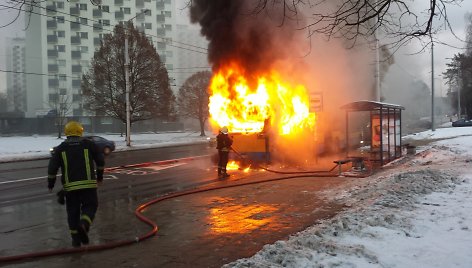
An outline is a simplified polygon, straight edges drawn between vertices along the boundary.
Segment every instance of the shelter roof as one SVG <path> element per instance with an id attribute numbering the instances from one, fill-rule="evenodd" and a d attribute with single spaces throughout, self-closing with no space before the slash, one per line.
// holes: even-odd
<path id="1" fill-rule="evenodd" d="M 351 111 L 369 111 L 382 110 L 393 109 L 402 110 L 406 109 L 403 106 L 395 104 L 381 102 L 373 101 L 368 101 L 364 100 L 362 101 L 358 101 L 349 103 L 342 106 L 341 105 L 341 109 L 343 109 Z"/>

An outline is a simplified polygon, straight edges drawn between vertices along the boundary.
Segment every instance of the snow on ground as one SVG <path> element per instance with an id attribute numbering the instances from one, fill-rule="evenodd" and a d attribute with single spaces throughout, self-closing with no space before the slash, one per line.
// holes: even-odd
<path id="1" fill-rule="evenodd" d="M 378 173 L 370 177 L 354 179 L 348 184 L 339 189 L 331 189 L 323 193 L 323 198 L 345 204 L 347 209 L 335 217 L 317 224 L 299 233 L 293 235 L 287 240 L 264 246 L 262 250 L 250 258 L 242 259 L 226 265 L 225 267 L 400 267 L 453 267 L 468 268 L 472 266 L 472 171 L 469 167 L 472 163 L 472 127 L 454 128 L 439 128 L 435 132 L 427 131 L 403 137 L 408 140 L 435 141 L 425 146 L 414 156 L 407 156 L 386 167 Z M 49 148 L 58 144 L 62 141 L 52 136 L 34 136 L 30 137 L 0 137 L 0 161 L 34 157 L 38 155 L 47 156 Z M 132 149 L 155 147 L 179 143 L 198 142 L 206 142 L 206 138 L 199 137 L 199 133 L 132 134 Z M 117 150 L 126 150 L 124 138 L 117 135 L 101 135 L 108 139 L 114 140 L 117 144 Z"/>
<path id="2" fill-rule="evenodd" d="M 323 193 L 324 198 L 346 204 L 347 208 L 335 217 L 317 224 L 303 231 L 293 235 L 287 240 L 264 246 L 262 250 L 250 258 L 240 259 L 223 267 L 388 267 L 460 267 L 467 268 L 472 267 L 472 171 L 470 167 L 472 160 L 472 138 L 472 128 L 443 128 L 434 132 L 428 131 L 412 135 L 418 139 L 429 140 L 444 139 L 425 146 L 422 151 L 414 156 L 408 156 L 371 177 L 355 179 L 341 189 L 332 189 Z"/>
<path id="3" fill-rule="evenodd" d="M 0 137 L 0 162 L 23 160 L 34 158 L 38 158 L 49 157 L 49 149 L 60 144 L 65 138 L 59 139 L 53 135 L 33 135 L 31 136 L 22 136 Z M 207 137 L 200 137 L 200 132 L 169 132 L 167 133 L 149 133 L 131 134 L 131 147 L 126 147 L 125 137 L 118 134 L 94 134 L 115 142 L 116 147 L 116 151 L 161 147 L 170 145 L 183 144 L 202 142 L 207 142 L 208 137 L 213 136 L 207 132 Z M 93 135 L 85 133 L 84 135 Z"/>

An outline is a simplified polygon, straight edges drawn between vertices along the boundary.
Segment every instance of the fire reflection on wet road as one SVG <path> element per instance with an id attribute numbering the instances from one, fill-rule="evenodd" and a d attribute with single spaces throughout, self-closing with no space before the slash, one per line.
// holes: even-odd
<path id="1" fill-rule="evenodd" d="M 275 205 L 263 204 L 235 204 L 233 198 L 217 197 L 213 197 L 210 203 L 208 222 L 212 231 L 218 233 L 225 233 L 229 234 L 240 233 L 238 234 L 248 233 L 256 229 L 259 229 L 271 223 L 271 228 L 280 228 L 276 225 L 278 221 L 274 212 L 278 211 Z"/>

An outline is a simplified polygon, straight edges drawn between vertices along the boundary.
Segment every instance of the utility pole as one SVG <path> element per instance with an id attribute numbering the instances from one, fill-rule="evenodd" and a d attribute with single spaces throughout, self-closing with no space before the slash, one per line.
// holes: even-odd
<path id="1" fill-rule="evenodd" d="M 379 46 L 378 29 L 378 25 L 375 25 L 375 29 L 374 34 L 375 40 L 376 60 L 376 64 L 375 62 L 376 68 L 375 67 L 376 76 L 376 94 L 376 101 L 381 102 L 381 91 L 380 72 L 380 55 Z M 377 7 L 378 1 L 376 0 L 375 3 L 375 7 Z M 377 21 L 376 23 L 378 23 L 378 18 Z"/>
<path id="2" fill-rule="evenodd" d="M 435 100 L 434 79 L 434 45 L 431 32 L 430 31 L 431 45 L 431 71 L 432 69 L 431 76 L 431 92 L 432 96 L 431 101 L 431 130 L 434 131 L 435 131 L 435 115 L 434 111 L 435 105 L 434 98 Z"/>
<path id="3" fill-rule="evenodd" d="M 126 146 L 130 146 L 131 145 L 130 134 L 131 125 L 130 118 L 131 111 L 130 102 L 130 98 L 129 77 L 129 64 L 128 43 L 128 34 L 126 30 L 125 31 L 125 47 L 124 45 L 125 53 L 125 80 L 126 110 Z"/>
<path id="4" fill-rule="evenodd" d="M 144 9 L 126 22 L 129 22 L 125 26 L 125 40 L 124 49 L 125 65 L 124 63 L 125 71 L 125 90 L 126 112 L 126 146 L 131 146 L 131 137 L 130 139 L 131 131 L 131 113 L 130 96 L 129 73 L 129 64 L 128 41 L 128 33 L 127 29 L 131 21 L 139 15 L 143 13 L 145 13 L 150 10 L 148 9 Z"/>
<path id="5" fill-rule="evenodd" d="M 457 98 L 458 112 L 458 116 L 457 120 L 461 119 L 461 88 L 463 84 L 462 73 L 462 61 L 460 62 L 459 75 L 459 81 L 457 89 Z"/>

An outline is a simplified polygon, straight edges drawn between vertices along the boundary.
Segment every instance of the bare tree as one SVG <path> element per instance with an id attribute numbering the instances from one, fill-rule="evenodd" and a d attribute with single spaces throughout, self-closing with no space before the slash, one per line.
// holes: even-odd
<path id="1" fill-rule="evenodd" d="M 466 18 L 467 22 L 466 42 L 467 48 L 465 53 L 458 53 L 453 56 L 450 63 L 447 63 L 447 70 L 443 74 L 449 87 L 447 93 L 450 99 L 452 106 L 456 108 L 458 113 L 459 119 L 464 114 L 466 114 L 467 118 L 472 120 L 472 49 L 471 51 L 472 43 L 472 14 L 468 14 Z M 461 108 L 459 110 L 459 103 Z"/>
<path id="2" fill-rule="evenodd" d="M 205 136 L 205 132 L 204 127 L 205 123 L 208 118 L 209 114 L 208 106 L 209 102 L 209 96 L 208 87 L 210 82 L 211 76 L 211 72 L 207 71 L 202 71 L 195 74 L 188 78 L 179 90 L 177 101 L 179 109 L 179 114 L 184 117 L 193 118 L 198 120 L 200 125 L 201 135 L 199 136 Z"/>
<path id="3" fill-rule="evenodd" d="M 113 34 L 107 34 L 91 61 L 91 69 L 83 75 L 82 88 L 87 109 L 100 114 L 107 114 L 126 123 L 126 88 L 124 60 L 124 51 L 125 35 L 128 35 L 129 45 L 128 51 L 129 57 L 129 79 L 131 114 L 131 122 L 155 118 L 169 119 L 174 117 L 175 109 L 175 97 L 170 87 L 168 73 L 155 48 L 145 35 L 138 30 L 129 22 L 126 27 L 119 25 L 115 26 Z"/>
<path id="4" fill-rule="evenodd" d="M 60 95 L 58 91 L 50 100 L 48 104 L 50 108 L 50 111 L 49 111 L 47 116 L 51 116 L 55 118 L 55 123 L 57 131 L 58 138 L 59 140 L 62 136 L 63 127 L 65 124 L 67 114 L 71 111 L 72 104 L 70 100 L 70 97 L 66 95 Z"/>
<path id="5" fill-rule="evenodd" d="M 448 18 L 447 11 L 447 6 L 460 5 L 464 0 L 429 0 L 426 9 L 419 11 L 413 8 L 414 2 L 402 0 L 358 0 L 354 1 L 346 0 L 333 1 L 329 4 L 324 0 L 313 0 L 309 1 L 293 0 L 258 0 L 255 8 L 255 12 L 261 12 L 265 10 L 270 6 L 278 5 L 284 15 L 283 19 L 295 19 L 302 9 L 315 10 L 310 14 L 307 25 L 303 27 L 309 29 L 311 34 L 318 33 L 324 34 L 330 37 L 337 36 L 342 36 L 350 40 L 354 40 L 361 35 L 371 35 L 380 30 L 388 36 L 393 37 L 398 39 L 398 44 L 402 44 L 413 38 L 425 36 L 429 36 L 435 29 L 433 23 L 435 21 L 439 21 L 441 25 L 452 31 Z M 317 11 L 319 6 L 322 10 L 324 11 Z"/>

